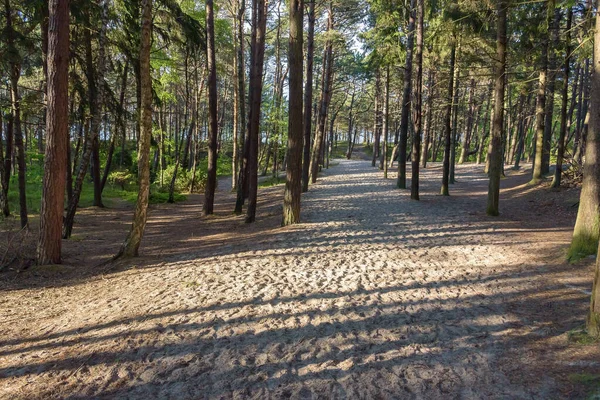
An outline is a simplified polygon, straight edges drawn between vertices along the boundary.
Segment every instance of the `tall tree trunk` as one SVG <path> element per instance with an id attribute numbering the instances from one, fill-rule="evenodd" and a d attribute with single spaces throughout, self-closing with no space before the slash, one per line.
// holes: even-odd
<path id="1" fill-rule="evenodd" d="M 117 257 L 134 257 L 139 255 L 139 249 L 146 225 L 150 186 L 150 169 L 149 162 L 152 128 L 152 87 L 150 57 L 152 33 L 152 0 L 142 0 L 142 6 L 141 25 L 140 58 L 141 98 L 141 110 L 138 161 L 138 169 L 139 191 L 131 230 L 120 250 Z"/>
<path id="2" fill-rule="evenodd" d="M 448 87 L 447 102 L 444 119 L 444 143 L 445 141 L 443 164 L 443 170 L 441 194 L 445 196 L 449 196 L 449 182 L 451 153 L 451 138 L 452 134 L 451 123 L 453 102 L 455 67 L 456 49 L 456 45 L 454 42 L 451 47 L 450 64 L 450 68 L 448 80 Z"/>
<path id="3" fill-rule="evenodd" d="M 117 119 L 115 128 L 122 132 L 126 129 L 125 125 L 124 114 L 125 112 L 124 105 L 127 83 L 127 79 L 129 67 L 129 62 L 126 60 L 123 68 L 120 91 L 119 102 L 116 118 Z M 116 142 L 117 132 L 113 132 L 111 136 L 110 146 L 108 151 L 106 164 L 104 170 L 101 182 L 101 189 L 103 191 L 110 173 Z"/>
<path id="4" fill-rule="evenodd" d="M 552 186 L 553 188 L 560 187 L 561 183 L 563 163 L 565 148 L 565 140 L 567 133 L 567 121 L 568 117 L 567 113 L 568 99 L 568 83 L 570 71 L 571 51 L 571 42 L 572 8 L 569 8 L 567 12 L 567 18 L 565 38 L 565 50 L 566 52 L 564 64 L 564 74 L 562 91 L 561 116 L 560 130 L 559 134 L 556 166 Z"/>
<path id="5" fill-rule="evenodd" d="M 473 123 L 476 106 L 474 101 L 475 91 L 475 78 L 471 78 L 469 94 L 469 99 L 468 104 L 469 110 L 467 118 L 467 128 L 463 136 L 461 153 L 459 159 L 458 163 L 463 164 L 467 159 L 470 147 L 471 135 L 473 127 Z"/>
<path id="6" fill-rule="evenodd" d="M 583 180 L 578 213 L 571 244 L 568 254 L 569 258 L 574 259 L 591 254 L 597 251 L 598 242 L 600 231 L 600 18 L 596 18 L 596 29 L 594 37 L 594 51 L 592 68 L 590 103 L 587 113 L 589 117 L 589 130 L 585 147 L 585 161 L 583 167 Z M 600 301 L 595 296 L 593 312 L 599 313 Z M 595 319 L 591 324 L 598 334 L 598 326 L 600 319 Z M 599 291 L 597 280 L 594 289 L 594 296 Z"/>
<path id="7" fill-rule="evenodd" d="M 500 182 L 502 171 L 503 156 L 502 151 L 502 140 L 504 117 L 504 103 L 505 85 L 506 55 L 507 39 L 506 35 L 507 15 L 507 4 L 506 0 L 499 0 L 497 4 L 497 53 L 495 69 L 494 73 L 495 77 L 493 122 L 491 136 L 491 145 L 488 196 L 487 205 L 487 214 L 494 216 L 499 215 L 499 202 Z"/>
<path id="8" fill-rule="evenodd" d="M 21 112 L 19 87 L 19 83 L 21 72 L 21 59 L 15 43 L 16 35 L 13 24 L 13 12 L 10 6 L 9 0 L 5 0 L 5 12 L 6 24 L 5 28 L 6 36 L 6 42 L 8 50 L 10 77 L 11 110 L 9 122 L 9 136 L 14 138 L 17 154 L 20 217 L 21 227 L 25 229 L 28 225 L 26 191 L 25 150 L 24 152 L 23 138 L 21 124 Z M 8 153 L 8 143 L 7 145 L 7 159 L 12 158 L 12 153 Z M 8 168 L 5 175 L 10 179 L 10 168 Z M 7 183 L 6 188 L 9 188 Z"/>
<path id="9" fill-rule="evenodd" d="M 205 195 L 203 207 L 203 211 L 205 215 L 213 214 L 214 208 L 214 198 L 216 186 L 217 170 L 217 159 L 218 117 L 217 104 L 218 100 L 217 95 L 217 79 L 215 49 L 214 17 L 213 6 L 213 0 L 206 0 L 206 23 L 208 74 L 209 119 L 208 160 L 207 180 L 205 190 Z"/>
<path id="10" fill-rule="evenodd" d="M 245 0 L 235 0 L 236 6 L 236 15 L 235 20 L 236 38 L 235 51 L 236 49 L 235 64 L 236 72 L 234 77 L 235 81 L 235 99 L 237 99 L 237 107 L 234 108 L 235 117 L 234 121 L 235 127 L 234 142 L 234 169 L 232 189 L 237 191 L 241 181 L 245 175 L 242 171 L 246 168 L 242 166 L 243 150 L 245 141 L 246 115 L 245 75 L 244 46 Z"/>
<path id="11" fill-rule="evenodd" d="M 538 91 L 536 105 L 536 129 L 535 144 L 536 148 L 532 179 L 532 183 L 538 183 L 543 177 L 543 158 L 544 146 L 545 124 L 546 100 L 547 73 L 548 65 L 548 59 L 549 39 L 546 35 L 542 35 L 539 81 Z M 555 0 L 547 0 L 546 9 L 547 14 L 546 23 L 548 29 L 551 25 L 554 12 Z"/>
<path id="12" fill-rule="evenodd" d="M 416 0 L 410 0 L 410 7 L 407 42 L 406 49 L 406 60 L 404 70 L 404 75 L 402 101 L 402 105 L 399 140 L 399 153 L 397 187 L 401 189 L 406 189 L 406 175 L 407 149 L 409 122 L 409 117 L 411 109 L 412 74 L 413 62 L 413 50 L 415 30 L 415 8 Z"/>
<path id="13" fill-rule="evenodd" d="M 68 78 L 69 56 L 69 0 L 50 0 L 49 5 L 48 81 L 47 93 L 46 122 L 46 142 L 44 162 L 44 172 L 40 218 L 40 231 L 37 249 L 37 262 L 42 265 L 49 264 L 57 264 L 61 262 L 61 230 L 63 215 L 67 168 L 67 148 L 69 144 L 68 129 Z"/>
<path id="14" fill-rule="evenodd" d="M 426 168 L 429 156 L 429 152 L 430 148 L 432 132 L 434 131 L 432 128 L 432 118 L 433 112 L 432 108 L 433 96 L 433 81 L 434 77 L 433 68 L 430 68 L 428 72 L 428 81 L 427 85 L 428 89 L 428 96 L 426 105 L 425 116 L 426 114 L 424 133 L 424 143 L 422 151 L 421 160 L 421 167 Z"/>
<path id="15" fill-rule="evenodd" d="M 289 45 L 288 60 L 290 72 L 289 79 L 289 102 L 287 159 L 286 174 L 286 183 L 284 197 L 282 226 L 300 223 L 300 204 L 302 189 L 302 167 L 303 145 L 303 118 L 302 111 L 303 91 L 302 87 L 303 79 L 303 0 L 289 0 Z"/>
<path id="16" fill-rule="evenodd" d="M 556 81 L 556 70 L 557 66 L 556 55 L 556 51 L 560 45 L 559 38 L 559 28 L 561 16 L 560 9 L 556 8 L 553 11 L 554 16 L 549 27 L 551 39 L 548 49 L 548 76 L 547 93 L 544 138 L 544 145 L 542 159 L 542 174 L 549 174 L 550 158 L 553 128 L 554 105 Z"/>
<path id="17" fill-rule="evenodd" d="M 307 192 L 309 183 L 310 167 L 311 136 L 312 128 L 312 113 L 313 97 L 314 53 L 315 18 L 315 0 L 309 0 L 307 42 L 306 67 L 306 81 L 304 95 L 304 131 L 303 154 L 302 177 L 302 192 Z"/>
<path id="18" fill-rule="evenodd" d="M 375 81 L 374 108 L 374 121 L 373 134 L 374 132 L 372 155 L 372 167 L 376 167 L 376 161 L 380 155 L 381 139 L 380 119 L 381 95 L 381 78 L 380 69 L 378 66 Z M 382 161 L 380 169 L 382 169 Z"/>
<path id="19" fill-rule="evenodd" d="M 451 143 L 450 167 L 449 176 L 449 183 L 454 185 L 455 181 L 456 152 L 457 143 L 458 121 L 458 112 L 460 95 L 459 91 L 460 75 L 460 67 L 458 66 L 455 57 L 455 66 L 454 70 L 455 74 L 454 79 L 454 93 L 452 103 L 452 112 Z M 457 46 L 457 53 L 460 54 L 460 41 Z"/>
<path id="20" fill-rule="evenodd" d="M 246 218 L 246 223 L 251 223 L 255 221 L 256 213 L 258 189 L 258 158 L 260 127 L 260 113 L 262 93 L 262 79 L 263 75 L 265 43 L 268 0 L 253 0 L 253 24 L 250 78 L 250 106 L 248 122 L 249 149 L 248 164 L 248 206 Z"/>
<path id="21" fill-rule="evenodd" d="M 312 183 L 316 182 L 319 169 L 319 159 L 322 151 L 324 135 L 325 135 L 329 104 L 333 73 L 333 47 L 332 40 L 328 37 L 326 44 L 325 51 L 325 55 L 323 63 L 323 85 L 321 91 L 321 96 L 319 108 L 317 131 L 315 137 L 310 165 L 310 178 Z M 333 31 L 333 8 L 330 0 L 328 11 L 328 23 L 327 32 Z"/>
<path id="22" fill-rule="evenodd" d="M 90 161 L 93 157 L 95 163 L 99 163 L 99 157 L 95 152 L 94 147 L 98 145 L 98 138 L 101 126 L 101 114 L 104 96 L 104 73 L 105 67 L 104 46 L 100 46 L 97 67 L 95 72 L 92 55 L 91 23 L 89 19 L 89 10 L 87 10 L 85 15 L 86 21 L 86 26 L 84 30 L 84 38 L 86 50 L 86 64 L 88 83 L 88 92 L 91 116 L 89 133 L 84 140 L 84 148 L 79 167 L 74 184 L 73 194 L 69 201 L 66 215 L 63 226 L 63 238 L 67 239 L 71 236 L 74 220 L 84 183 L 84 179 L 90 164 Z M 94 178 L 94 205 L 102 207 L 101 197 L 97 198 L 96 185 L 96 178 Z M 100 30 L 100 43 L 105 43 L 106 37 L 106 26 L 104 25 Z M 93 165 L 93 171 L 98 177 L 98 184 L 100 186 L 99 167 L 97 171 Z M 109 0 L 103 0 L 104 4 Z"/>
<path id="23" fill-rule="evenodd" d="M 388 152 L 389 130 L 389 108 L 390 86 L 390 69 L 389 64 L 386 68 L 386 78 L 384 90 L 383 118 L 383 143 L 381 151 L 380 166 L 384 172 L 384 179 L 388 179 L 388 165 L 387 158 Z"/>
<path id="24" fill-rule="evenodd" d="M 598 239 L 598 228 L 600 220 L 599 210 L 600 178 L 600 18 L 596 18 L 596 27 L 594 35 L 594 65 L 592 77 L 592 88 L 590 102 L 590 108 L 591 112 L 590 125 L 586 154 L 584 177 L 580 206 L 574 237 L 574 243 L 577 238 L 575 234 L 580 235 L 578 240 L 583 239 L 587 236 L 588 246 Z M 600 338 L 600 258 L 597 258 L 589 314 L 587 320 L 587 331 L 592 337 Z M 580 218 L 585 217 L 587 212 L 588 233 L 580 223 Z M 596 0 L 596 6 L 600 8 L 600 0 Z M 588 228 L 595 228 L 594 232 Z M 584 204 L 584 195 L 586 199 Z M 600 253 L 597 247 L 598 255 Z"/>
<path id="25" fill-rule="evenodd" d="M 421 154 L 422 117 L 422 92 L 423 70 L 423 46 L 424 36 L 423 31 L 424 9 L 424 0 L 417 0 L 417 17 L 416 40 L 416 50 L 415 54 L 416 60 L 416 75 L 414 93 L 414 106 L 413 121 L 414 125 L 412 143 L 412 168 L 411 191 L 411 199 L 416 200 L 420 200 L 419 191 L 419 166 Z"/>

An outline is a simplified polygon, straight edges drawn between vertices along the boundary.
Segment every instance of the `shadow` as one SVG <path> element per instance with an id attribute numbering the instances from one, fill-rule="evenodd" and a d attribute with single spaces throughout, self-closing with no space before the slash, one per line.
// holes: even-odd
<path id="1" fill-rule="evenodd" d="M 486 217 L 487 179 L 482 166 L 458 165 L 450 197 L 438 196 L 441 168 L 436 163 L 421 172 L 421 202 L 411 201 L 409 191 L 396 190 L 393 170 L 388 181 L 366 161 L 349 160 L 323 173 L 321 179 L 303 197 L 302 225 L 280 228 L 282 187 L 261 189 L 258 223 L 245 225 L 242 217 L 231 215 L 233 195 L 220 191 L 215 217 L 200 217 L 201 196 L 193 196 L 184 204 L 154 206 L 152 210 L 141 258 L 99 269 L 92 265 L 114 251 L 129 222 L 128 210 L 100 210 L 82 213 L 77 238 L 65 247 L 71 269 L 57 277 L 35 267 L 18 277 L 3 275 L 0 289 L 6 314 L 0 337 L 0 397 L 79 398 L 533 398 L 577 397 L 578 391 L 564 382 L 564 375 L 583 367 L 566 363 L 583 359 L 564 343 L 565 333 L 581 325 L 590 299 L 571 266 L 559 261 L 561 250 L 568 243 L 576 211 L 558 197 L 547 207 L 544 189 L 524 187 L 527 171 L 511 174 L 502 182 L 501 217 Z M 591 358 L 586 370 L 599 367 Z"/>

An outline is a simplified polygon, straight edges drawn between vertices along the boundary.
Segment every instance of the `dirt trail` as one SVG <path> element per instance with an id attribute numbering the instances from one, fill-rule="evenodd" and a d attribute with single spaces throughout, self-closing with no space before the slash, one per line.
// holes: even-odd
<path id="1" fill-rule="evenodd" d="M 395 177 L 384 182 L 382 173 L 365 161 L 343 160 L 303 197 L 303 225 L 279 229 L 281 186 L 262 190 L 259 223 L 249 226 L 230 214 L 233 197 L 223 188 L 215 217 L 199 219 L 199 198 L 182 205 L 154 208 L 142 259 L 116 266 L 113 272 L 84 267 L 82 280 L 69 270 L 51 282 L 39 269 L 21 282 L 3 281 L 0 289 L 0 397 L 5 398 L 279 398 L 567 398 L 583 393 L 568 381 L 568 373 L 600 369 L 598 348 L 568 345 L 565 333 L 583 323 L 588 296 L 591 262 L 576 268 L 560 262 L 562 249 L 568 242 L 575 214 L 570 204 L 577 192 L 552 192 L 526 187 L 526 173 L 510 175 L 503 183 L 501 218 L 490 218 L 484 215 L 487 180 L 478 166 L 459 166 L 451 197 L 439 197 L 440 167 L 435 165 L 422 172 L 422 202 L 410 201 L 408 192 L 394 189 Z M 107 235 L 123 234 L 123 225 L 106 227 L 96 236 L 106 242 L 105 253 L 90 257 L 87 264 L 103 257 L 120 243 Z M 126 211 L 111 211 L 122 221 L 130 220 Z"/>

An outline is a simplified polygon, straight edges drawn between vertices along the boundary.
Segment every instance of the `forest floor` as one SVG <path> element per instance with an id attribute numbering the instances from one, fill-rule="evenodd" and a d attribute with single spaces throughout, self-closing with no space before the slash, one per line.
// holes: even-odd
<path id="1" fill-rule="evenodd" d="M 97 266 L 116 253 L 130 226 L 131 207 L 123 203 L 121 208 L 80 210 L 73 239 L 65 242 L 65 265 L 2 272 L 0 283 L 0 399 L 57 398 L 176 398 L 584 398 L 600 388 L 600 345 L 568 340 L 569 334 L 583 325 L 589 302 L 593 260 L 589 258 L 572 265 L 563 262 L 577 211 L 578 189 L 549 190 L 546 186 L 528 187 L 529 171 L 511 171 L 502 182 L 501 217 L 486 217 L 487 179 L 480 165 L 459 166 L 450 197 L 438 196 L 442 169 L 437 163 L 422 171 L 421 202 L 410 201 L 410 192 L 395 189 L 395 170 L 386 181 L 381 172 L 362 160 L 342 160 L 303 196 L 303 224 L 281 229 L 282 185 L 261 189 L 257 224 L 245 225 L 242 216 L 231 215 L 234 198 L 222 179 L 214 217 L 201 217 L 201 196 L 190 196 L 185 203 L 153 206 L 139 259 Z"/>

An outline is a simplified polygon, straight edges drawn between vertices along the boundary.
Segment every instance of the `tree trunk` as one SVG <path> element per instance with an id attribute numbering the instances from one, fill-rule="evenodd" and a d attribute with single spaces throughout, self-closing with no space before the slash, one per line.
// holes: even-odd
<path id="1" fill-rule="evenodd" d="M 536 148 L 532 179 L 532 183 L 538 183 L 543 177 L 543 158 L 544 146 L 545 124 L 546 100 L 547 73 L 548 65 L 548 57 L 549 39 L 546 35 L 542 35 L 539 81 L 536 105 L 536 129 L 535 144 Z M 546 26 L 549 28 L 552 22 L 552 18 L 554 13 L 554 0 L 548 0 L 546 5 L 547 11 Z"/>
<path id="2" fill-rule="evenodd" d="M 124 105 L 127 83 L 127 79 L 129 67 L 129 62 L 125 61 L 122 74 L 119 101 L 119 108 L 117 111 L 117 119 L 115 128 L 123 132 L 126 128 L 123 114 L 125 114 Z M 107 159 L 101 182 L 101 189 L 103 191 L 110 173 L 116 142 L 117 132 L 113 132 L 111 138 L 109 150 L 107 155 Z"/>
<path id="3" fill-rule="evenodd" d="M 88 92 L 91 116 L 89 132 L 84 141 L 84 148 L 79 167 L 74 184 L 73 194 L 69 201 L 66 215 L 63 226 L 63 238 L 67 239 L 71 236 L 74 220 L 84 183 L 84 179 L 90 164 L 90 160 L 94 157 L 94 163 L 99 164 L 99 157 L 93 148 L 98 145 L 98 138 L 101 126 L 101 113 L 103 101 L 104 83 L 104 68 L 105 64 L 104 49 L 105 46 L 100 46 L 98 60 L 97 70 L 95 73 L 92 55 L 91 23 L 89 19 L 89 10 L 85 13 L 86 22 L 86 26 L 84 30 L 84 38 L 86 50 L 86 72 L 88 80 Z M 102 207 L 101 197 L 98 199 L 96 188 L 96 179 L 94 176 L 94 205 Z M 100 31 L 100 43 L 105 43 L 106 31 L 105 23 Z M 98 185 L 100 185 L 99 168 L 93 167 L 93 172 L 98 178 Z M 108 0 L 103 0 L 105 7 Z"/>
<path id="4" fill-rule="evenodd" d="M 475 79 L 471 78 L 469 94 L 469 99 L 468 103 L 469 111 L 467 118 L 467 128 L 463 136 L 461 153 L 459 159 L 458 163 L 463 164 L 467 159 L 470 147 L 471 135 L 473 127 L 473 123 L 476 106 L 474 101 L 475 89 Z"/>
<path id="5" fill-rule="evenodd" d="M 409 118 L 411 106 L 412 77 L 413 57 L 413 50 L 415 30 L 415 8 L 416 0 L 410 0 L 410 7 L 407 42 L 406 49 L 406 61 L 404 71 L 404 75 L 402 101 L 402 105 L 399 140 L 399 153 L 397 187 L 401 189 L 406 189 L 406 171 Z"/>
<path id="6" fill-rule="evenodd" d="M 319 159 L 322 151 L 323 141 L 325 133 L 333 74 L 333 45 L 331 39 L 328 39 L 326 43 L 324 60 L 323 65 L 323 72 L 324 76 L 319 109 L 318 120 L 318 125 L 314 143 L 310 166 L 310 178 L 312 183 L 316 182 L 319 169 Z M 333 31 L 333 8 L 330 1 L 328 12 L 328 25 L 327 32 Z"/>
<path id="7" fill-rule="evenodd" d="M 206 0 L 206 31 L 207 47 L 208 81 L 209 113 L 208 163 L 207 178 L 203 208 L 204 215 L 213 214 L 214 208 L 214 198 L 216 186 L 217 170 L 217 161 L 218 115 L 217 104 L 218 100 L 217 95 L 217 79 L 215 49 L 214 17 L 213 6 L 213 0 Z"/>
<path id="8" fill-rule="evenodd" d="M 248 206 L 246 218 L 246 223 L 250 223 L 255 222 L 258 190 L 258 158 L 260 127 L 260 113 L 262 93 L 262 83 L 265 46 L 266 26 L 268 4 L 268 0 L 253 0 L 252 42 L 250 80 L 250 106 L 248 122 L 249 149 L 247 170 L 248 172 Z"/>
<path id="9" fill-rule="evenodd" d="M 380 155 L 381 139 L 380 113 L 381 101 L 381 78 L 380 69 L 378 66 L 376 74 L 375 86 L 374 103 L 374 132 L 372 155 L 372 167 L 376 167 L 376 161 Z M 383 162 L 382 161 L 380 168 L 381 170 Z"/>
<path id="10" fill-rule="evenodd" d="M 574 243 L 577 238 L 575 234 L 580 235 L 578 239 L 588 241 L 588 246 L 598 239 L 598 226 L 600 218 L 599 214 L 600 172 L 600 18 L 596 18 L 596 27 L 594 37 L 594 67 L 592 77 L 592 88 L 590 102 L 591 115 L 588 142 L 586 149 L 586 156 L 583 187 L 581 195 L 580 207 L 574 237 Z M 600 257 L 596 261 L 595 275 L 591 298 L 590 311 L 587 320 L 587 331 L 592 337 L 600 338 Z M 590 212 L 588 216 L 588 228 L 595 228 L 595 230 L 586 232 L 580 222 L 586 212 Z M 596 6 L 600 8 L 600 0 L 596 0 Z M 584 204 L 584 194 L 587 198 Z M 582 211 L 583 205 L 587 208 Z M 598 247 L 596 251 L 600 254 Z"/>
<path id="11" fill-rule="evenodd" d="M 506 35 L 507 15 L 507 4 L 506 0 L 499 0 L 497 6 L 497 53 L 495 69 L 494 73 L 495 77 L 493 122 L 491 136 L 491 144 L 487 211 L 487 215 L 496 216 L 499 214 L 499 202 L 500 182 L 502 171 L 503 156 L 502 151 L 502 138 L 504 118 L 504 105 L 505 83 L 506 55 L 507 39 Z"/>
<path id="12" fill-rule="evenodd" d="M 21 125 L 21 112 L 19 88 L 19 81 L 21 73 L 21 60 L 15 42 L 15 31 L 13 25 L 13 12 L 11 9 L 9 0 L 5 0 L 6 36 L 6 40 L 9 56 L 11 110 L 9 122 L 9 130 L 8 135 L 12 138 L 14 136 L 15 145 L 17 150 L 18 180 L 19 192 L 20 216 L 21 228 L 26 228 L 28 224 L 26 193 L 25 155 Z M 10 168 L 6 168 L 6 173 L 7 179 L 10 180 Z M 12 152 L 8 153 L 8 143 L 7 145 L 7 159 L 12 158 Z M 8 190 L 8 183 L 6 187 Z"/>
<path id="13" fill-rule="evenodd" d="M 245 141 L 246 115 L 245 75 L 244 46 L 245 1 L 246 0 L 236 0 L 237 7 L 235 27 L 236 31 L 236 51 L 235 66 L 236 70 L 235 77 L 235 98 L 238 106 L 234 108 L 234 130 L 234 153 L 233 157 L 234 167 L 232 189 L 237 191 L 240 180 L 244 175 L 242 165 L 243 149 Z"/>
<path id="14" fill-rule="evenodd" d="M 428 91 L 428 96 L 426 105 L 425 116 L 425 125 L 423 137 L 424 141 L 421 157 L 421 167 L 426 168 L 429 156 L 429 152 L 430 148 L 432 132 L 434 131 L 432 128 L 432 116 L 433 112 L 432 108 L 433 94 L 433 83 L 434 77 L 433 68 L 429 68 L 428 75 L 428 81 L 427 85 Z"/>
<path id="15" fill-rule="evenodd" d="M 304 96 L 304 131 L 303 154 L 302 179 L 302 192 L 307 192 L 309 183 L 310 167 L 311 136 L 312 128 L 312 108 L 313 102 L 314 48 L 315 22 L 315 0 L 309 0 L 307 42 L 306 67 L 306 80 Z"/>
<path id="16" fill-rule="evenodd" d="M 384 172 L 384 179 L 388 179 L 388 167 L 387 158 L 388 152 L 389 130 L 389 108 L 390 86 L 390 69 L 389 64 L 386 68 L 386 78 L 384 90 L 383 118 L 383 143 L 381 151 L 380 165 L 380 169 L 382 168 Z"/>
<path id="17" fill-rule="evenodd" d="M 576 259 L 591 254 L 597 251 L 600 226 L 600 107 L 600 18 L 597 18 L 594 45 L 593 70 L 592 69 L 590 104 L 588 109 L 589 117 L 589 129 L 585 151 L 585 160 L 583 168 L 583 181 L 577 218 L 574 230 L 572 242 L 568 253 L 569 259 Z M 600 301 L 595 297 L 595 310 L 598 314 Z M 594 289 L 594 295 L 598 292 L 598 284 Z M 595 324 L 600 324 L 600 320 L 596 319 Z"/>
<path id="18" fill-rule="evenodd" d="M 138 161 L 138 170 L 139 190 L 131 231 L 116 257 L 134 257 L 139 255 L 139 249 L 146 225 L 150 186 L 150 179 L 149 160 L 152 130 L 152 87 L 150 57 L 152 33 L 152 0 L 142 0 L 142 6 L 141 25 L 140 58 L 141 98 L 141 110 Z"/>
<path id="19" fill-rule="evenodd" d="M 564 64 L 564 74 L 562 92 L 561 115 L 561 119 L 557 153 L 557 159 L 554 176 L 552 184 L 554 188 L 560 187 L 561 183 L 563 163 L 565 148 L 565 140 L 567 133 L 567 117 L 568 95 L 568 83 L 570 70 L 571 52 L 571 47 L 570 43 L 571 39 L 572 8 L 569 8 L 567 12 L 567 20 L 565 38 L 566 54 Z"/>
<path id="20" fill-rule="evenodd" d="M 57 264 L 61 262 L 61 230 L 63 215 L 67 168 L 67 147 L 69 142 L 68 131 L 68 81 L 69 47 L 69 13 L 68 0 L 50 0 L 49 5 L 48 82 L 47 92 L 46 141 L 44 164 L 44 172 L 40 218 L 40 232 L 37 249 L 37 261 L 39 265 L 52 264 Z"/>
<path id="21" fill-rule="evenodd" d="M 416 200 L 420 200 L 419 191 L 419 170 L 421 154 L 422 117 L 422 92 L 423 70 L 423 40 L 424 0 L 417 0 L 417 17 L 416 40 L 416 75 L 414 93 L 414 104 L 413 123 L 414 125 L 412 143 L 412 167 L 411 190 L 411 199 Z"/>
<path id="22" fill-rule="evenodd" d="M 552 9 L 554 16 L 549 27 L 551 38 L 551 42 L 548 47 L 548 74 L 547 95 L 544 134 L 544 143 L 542 159 L 542 174 L 549 174 L 551 146 L 552 141 L 553 125 L 554 105 L 556 81 L 556 63 L 556 50 L 560 47 L 559 36 L 559 29 L 561 14 L 559 8 Z"/>
<path id="23" fill-rule="evenodd" d="M 302 84 L 303 78 L 303 0 L 291 0 L 289 6 L 289 50 L 288 54 L 289 72 L 289 105 L 288 128 L 288 142 L 286 174 L 286 183 L 284 197 L 282 226 L 300 223 L 300 204 L 302 189 L 302 175 L 303 139 L 304 135 L 302 110 L 303 94 Z"/>
<path id="24" fill-rule="evenodd" d="M 445 141 L 443 164 L 443 170 L 441 194 L 445 196 L 449 196 L 449 182 L 451 153 L 451 138 L 452 132 L 451 125 L 453 96 L 454 90 L 455 63 L 456 53 L 456 43 L 452 44 L 450 59 L 450 68 L 448 80 L 448 87 L 447 102 L 444 119 L 444 143 Z"/>

